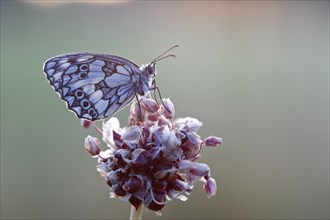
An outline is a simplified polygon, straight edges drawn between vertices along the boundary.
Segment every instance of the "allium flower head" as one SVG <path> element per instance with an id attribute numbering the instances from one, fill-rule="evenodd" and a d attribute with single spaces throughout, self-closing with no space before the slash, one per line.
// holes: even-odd
<path id="1" fill-rule="evenodd" d="M 192 190 L 194 185 L 198 181 L 203 181 L 205 191 L 208 197 L 214 196 L 217 188 L 215 180 L 211 176 L 210 168 L 206 163 L 195 162 L 200 156 L 201 146 L 208 146 L 214 147 L 222 143 L 222 139 L 214 136 L 202 140 L 197 133 L 202 124 L 199 120 L 189 117 L 173 120 L 174 114 L 174 106 L 170 99 L 163 99 L 162 105 L 158 105 L 156 101 L 150 98 L 142 98 L 137 102 L 133 102 L 130 112 L 128 127 L 121 128 L 118 119 L 111 118 L 103 124 L 102 131 L 99 128 L 103 140 L 109 148 L 105 151 L 101 151 L 99 155 L 97 169 L 110 187 L 110 194 L 112 198 L 120 198 L 125 201 L 129 201 L 136 209 L 143 203 L 147 208 L 158 212 L 169 202 L 175 199 L 179 199 L 185 201 Z M 97 141 L 89 136 L 85 139 L 88 146 L 94 146 Z M 97 149 L 92 152 L 99 152 Z"/>

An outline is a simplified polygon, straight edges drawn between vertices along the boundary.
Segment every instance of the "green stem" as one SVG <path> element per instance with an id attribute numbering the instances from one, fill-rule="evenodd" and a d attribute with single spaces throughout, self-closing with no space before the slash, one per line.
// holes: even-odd
<path id="1" fill-rule="evenodd" d="M 142 220 L 142 216 L 143 204 L 142 204 L 138 207 L 137 211 L 134 206 L 131 207 L 130 218 L 130 220 Z"/>

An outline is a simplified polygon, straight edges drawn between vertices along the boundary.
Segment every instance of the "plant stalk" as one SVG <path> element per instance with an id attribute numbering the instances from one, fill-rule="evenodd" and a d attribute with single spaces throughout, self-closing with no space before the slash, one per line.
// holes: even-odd
<path id="1" fill-rule="evenodd" d="M 143 204 L 142 204 L 138 207 L 137 211 L 134 206 L 131 206 L 130 219 L 131 220 L 142 220 L 142 216 Z"/>

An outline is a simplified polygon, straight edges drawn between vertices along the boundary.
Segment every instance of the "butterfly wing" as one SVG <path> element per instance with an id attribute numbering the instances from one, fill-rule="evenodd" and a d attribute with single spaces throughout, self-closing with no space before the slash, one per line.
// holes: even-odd
<path id="1" fill-rule="evenodd" d="M 68 109 L 72 110 L 78 118 L 84 118 L 92 121 L 105 118 L 119 111 L 133 100 L 136 93 L 133 78 L 141 73 L 137 65 L 121 57 L 103 54 L 89 53 L 72 53 L 61 55 L 51 58 L 45 62 L 44 67 L 45 74 L 49 82 L 54 89 L 67 104 Z"/>

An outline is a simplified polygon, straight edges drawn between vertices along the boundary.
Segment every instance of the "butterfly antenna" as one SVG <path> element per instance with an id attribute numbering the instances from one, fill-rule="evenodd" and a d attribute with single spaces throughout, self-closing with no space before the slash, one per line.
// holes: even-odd
<path id="1" fill-rule="evenodd" d="M 173 58 L 177 57 L 173 54 L 170 54 L 163 57 L 162 56 L 169 52 L 171 50 L 177 47 L 179 47 L 179 45 L 176 45 L 172 46 L 172 47 L 168 49 L 160 55 L 156 57 L 152 62 L 151 60 L 151 63 L 155 63 L 155 62 L 159 61 L 168 57 L 173 57 Z"/>
<path id="2" fill-rule="evenodd" d="M 153 61 L 152 63 L 154 63 L 169 57 L 177 58 L 176 57 L 174 54 L 170 54 L 168 55 L 167 55 L 163 57 L 161 57 Z"/>

